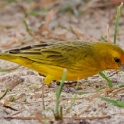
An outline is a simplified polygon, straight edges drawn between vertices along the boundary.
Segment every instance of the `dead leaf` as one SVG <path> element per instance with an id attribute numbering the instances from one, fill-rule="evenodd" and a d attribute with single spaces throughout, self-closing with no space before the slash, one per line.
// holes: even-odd
<path id="1" fill-rule="evenodd" d="M 49 25 L 49 24 L 52 20 L 52 19 L 56 12 L 52 10 L 48 12 L 45 18 L 45 23 L 39 27 L 38 31 L 35 32 L 36 35 L 41 34 L 45 33 L 43 32 L 48 32 L 46 34 L 50 32 Z"/>
<path id="2" fill-rule="evenodd" d="M 5 79 L 1 79 L 4 81 L 2 82 L 4 85 L 4 87 L 9 89 L 10 90 L 11 90 L 24 81 L 24 79 L 17 75 L 12 75 L 14 76 L 10 76 L 2 77 Z"/>

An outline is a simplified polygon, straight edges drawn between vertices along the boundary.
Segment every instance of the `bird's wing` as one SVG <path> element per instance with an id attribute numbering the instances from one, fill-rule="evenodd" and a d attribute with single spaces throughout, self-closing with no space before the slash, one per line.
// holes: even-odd
<path id="1" fill-rule="evenodd" d="M 59 41 L 61 42 L 47 43 L 43 43 L 39 45 L 35 45 L 26 47 L 20 49 L 16 49 L 8 51 L 11 54 L 15 54 L 13 55 L 24 57 L 28 59 L 32 60 L 36 62 L 39 62 L 43 64 L 49 65 L 58 66 L 66 68 L 73 66 L 76 68 L 76 63 L 80 62 L 85 56 L 86 58 L 87 53 L 87 49 L 85 48 L 84 50 L 84 47 L 90 48 L 89 46 L 87 47 L 87 43 L 75 42 L 63 42 Z"/>

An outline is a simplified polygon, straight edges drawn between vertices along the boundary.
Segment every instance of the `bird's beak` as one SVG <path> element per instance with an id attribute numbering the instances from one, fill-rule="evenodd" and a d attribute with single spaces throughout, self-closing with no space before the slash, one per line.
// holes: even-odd
<path id="1" fill-rule="evenodd" d="M 124 64 L 122 64 L 119 66 L 121 71 L 124 71 Z"/>

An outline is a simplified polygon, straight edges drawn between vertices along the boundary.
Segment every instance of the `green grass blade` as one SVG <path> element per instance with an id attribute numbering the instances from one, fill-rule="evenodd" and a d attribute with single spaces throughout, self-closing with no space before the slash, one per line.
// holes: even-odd
<path id="1" fill-rule="evenodd" d="M 19 64 L 18 66 L 7 69 L 5 68 L 0 68 L 0 72 L 5 72 L 14 70 L 18 68 L 19 67 L 21 66 Z"/>
<path id="2" fill-rule="evenodd" d="M 99 74 L 107 81 L 110 88 L 114 87 L 113 86 L 113 83 L 112 82 L 103 72 L 99 71 Z"/>
<path id="3" fill-rule="evenodd" d="M 88 94 L 92 92 L 80 92 L 77 94 L 81 95 L 84 94 Z"/>
<path id="4" fill-rule="evenodd" d="M 100 97 L 101 99 L 108 102 L 114 104 L 112 105 L 117 106 L 123 108 L 124 108 L 124 102 L 119 101 L 107 98 L 103 97 Z"/>
<path id="5" fill-rule="evenodd" d="M 100 37 L 101 39 L 102 40 L 105 42 L 108 42 L 103 36 Z"/>
<path id="6" fill-rule="evenodd" d="M 0 98 L 0 100 L 4 98 L 2 97 L 5 97 L 9 90 L 8 88 L 7 88 L 4 93 Z"/>
<path id="7" fill-rule="evenodd" d="M 123 2 L 121 2 L 121 5 L 117 7 L 116 22 L 115 26 L 114 39 L 114 44 L 116 44 L 116 40 L 118 31 L 118 27 L 120 18 L 122 12 Z"/>
<path id="8" fill-rule="evenodd" d="M 10 69 L 0 68 L 0 72 L 5 72 L 10 71 Z"/>
<path id="9" fill-rule="evenodd" d="M 66 112 L 67 112 L 72 108 L 76 101 L 77 95 L 78 94 L 75 94 L 73 100 L 72 99 L 71 104 L 69 108 L 67 108 Z M 77 89 L 79 85 L 79 82 L 77 82 L 75 89 Z"/>
<path id="10" fill-rule="evenodd" d="M 56 119 L 61 119 L 62 115 L 61 116 L 62 110 L 61 109 L 63 108 L 60 108 L 60 112 L 59 109 L 60 96 L 64 85 L 64 82 L 66 78 L 67 70 L 65 68 L 63 75 L 62 74 L 62 79 L 60 83 L 60 88 L 57 90 L 56 95 L 56 103 L 55 116 Z"/>
<path id="11" fill-rule="evenodd" d="M 23 22 L 25 26 L 26 30 L 29 34 L 29 35 L 33 36 L 33 34 L 32 34 L 30 29 L 29 28 L 27 23 L 26 20 L 23 20 Z"/>
<path id="12" fill-rule="evenodd" d="M 120 88 L 124 87 L 124 84 L 123 84 L 118 87 Z"/>
<path id="13" fill-rule="evenodd" d="M 103 86 L 99 88 L 94 92 L 98 92 L 106 88 L 106 86 Z"/>
<path id="14" fill-rule="evenodd" d="M 66 76 L 67 70 L 65 68 L 63 75 L 62 74 L 62 79 L 60 83 L 60 87 L 57 93 L 56 94 L 56 98 L 59 99 L 62 91 L 63 85 L 64 87 L 64 82 L 66 78 Z"/>

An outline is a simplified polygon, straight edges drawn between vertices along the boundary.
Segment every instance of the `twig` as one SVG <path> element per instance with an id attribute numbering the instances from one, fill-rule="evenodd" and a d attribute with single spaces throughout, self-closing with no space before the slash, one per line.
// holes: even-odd
<path id="1" fill-rule="evenodd" d="M 107 35 L 107 41 L 110 41 L 110 37 L 109 28 L 109 24 L 106 25 Z"/>
<path id="2" fill-rule="evenodd" d="M 63 117 L 64 119 L 75 120 L 93 120 L 98 119 L 111 118 L 111 116 L 109 115 L 104 115 L 106 116 L 101 116 L 93 117 L 95 116 L 89 117 L 77 117 L 79 116 L 75 117 Z"/>
<path id="3" fill-rule="evenodd" d="M 44 99 L 44 82 L 42 82 L 42 104 L 43 110 L 45 110 L 45 106 Z"/>

